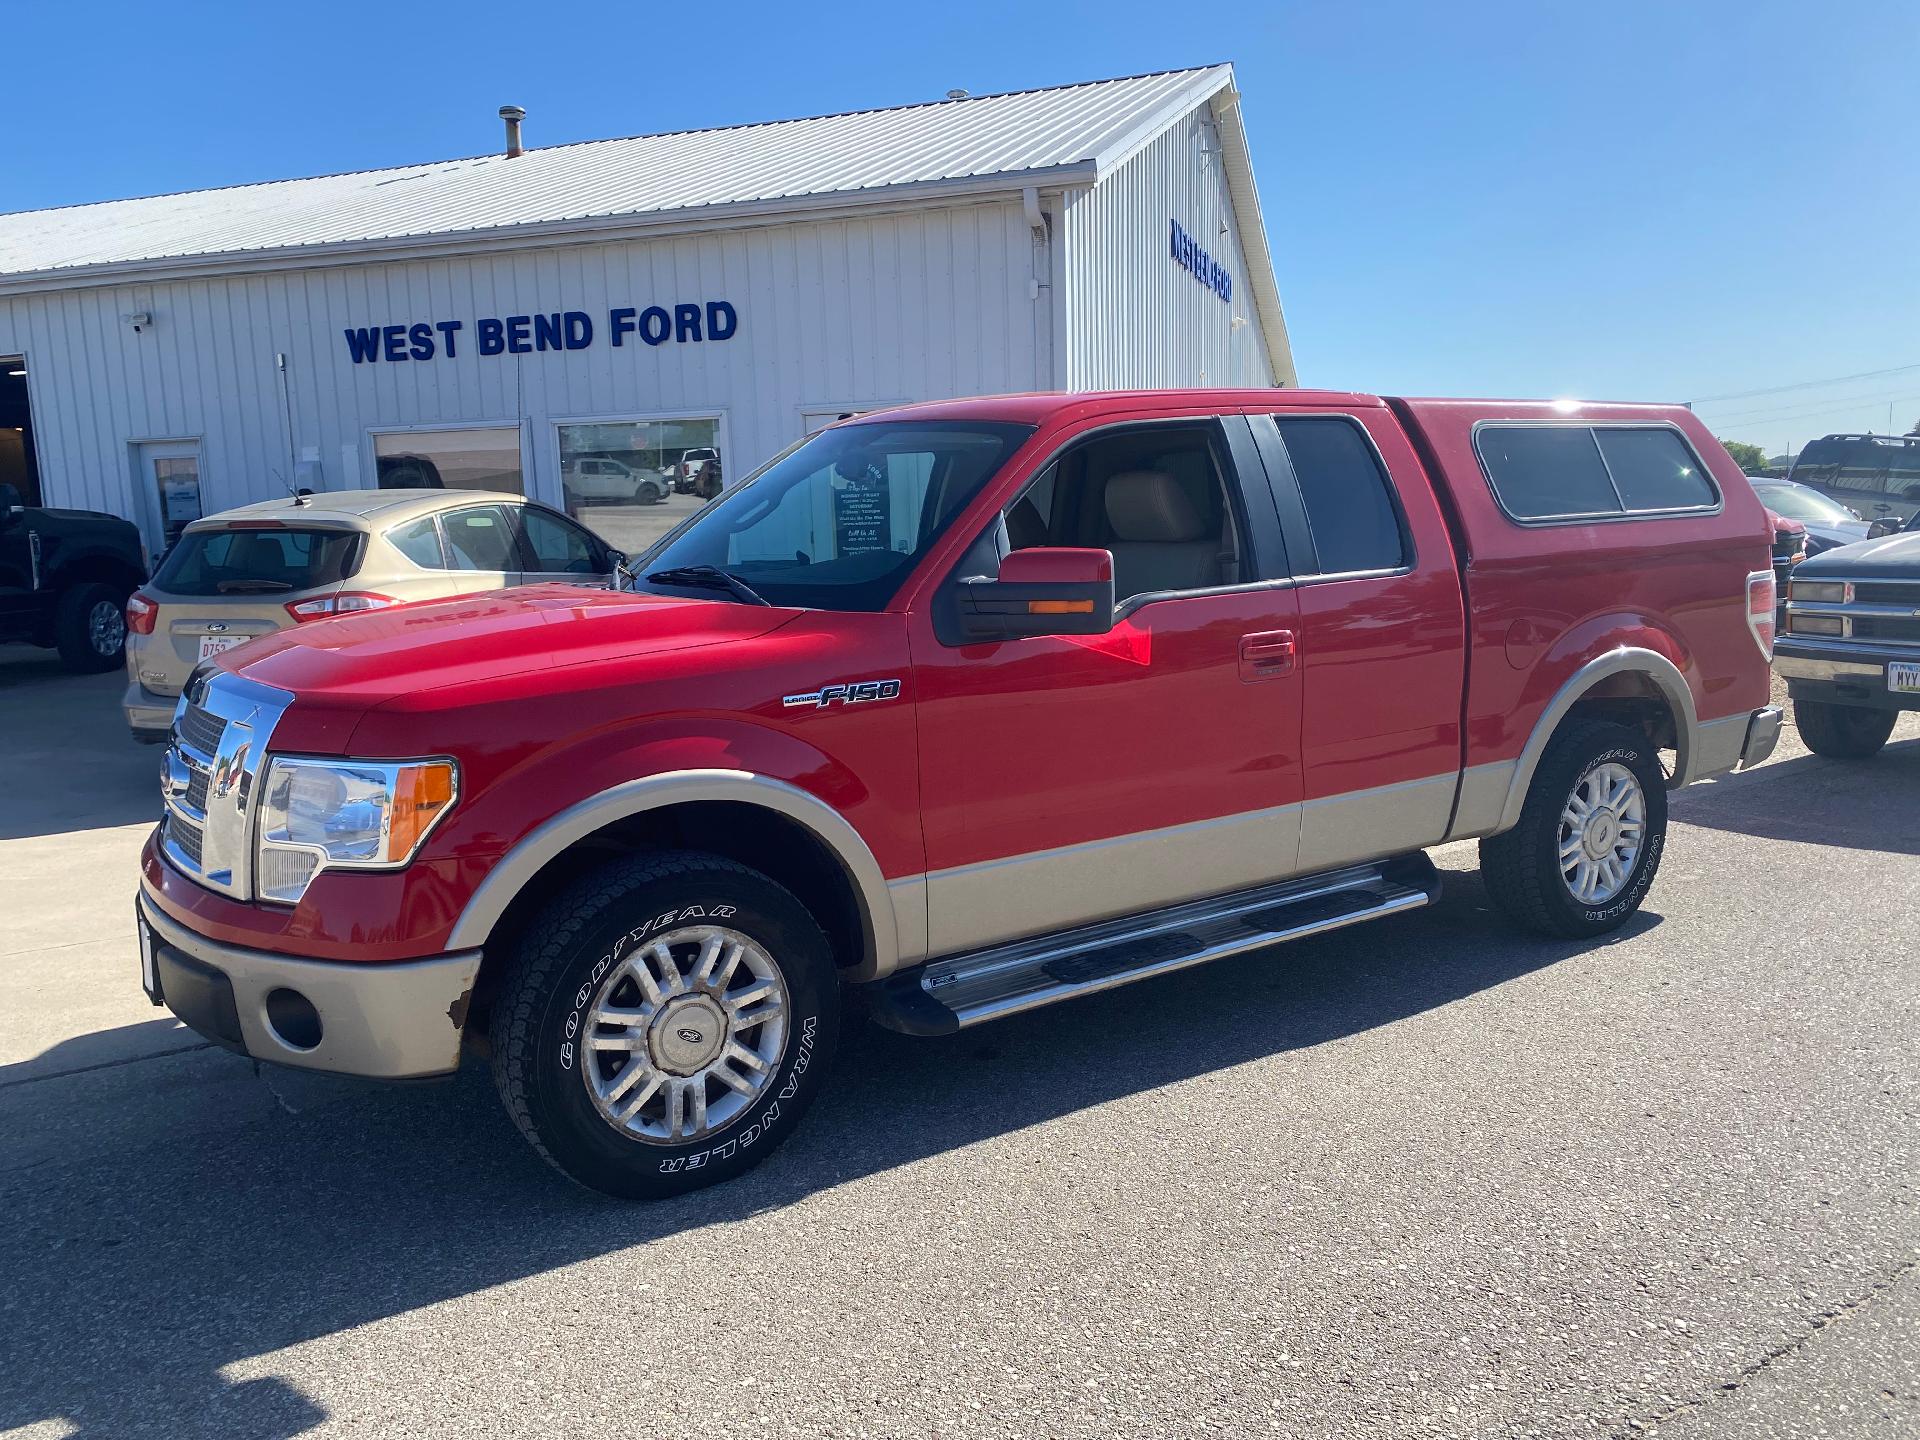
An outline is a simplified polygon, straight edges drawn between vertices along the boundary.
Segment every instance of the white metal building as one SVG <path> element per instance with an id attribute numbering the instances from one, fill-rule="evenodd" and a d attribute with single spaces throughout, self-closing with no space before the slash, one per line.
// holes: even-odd
<path id="1" fill-rule="evenodd" d="M 299 486 L 333 489 L 422 482 L 510 487 L 572 509 L 628 476 L 672 468 L 689 449 L 716 449 L 731 480 L 833 417 L 901 401 L 1035 389 L 1294 383 L 1293 368 L 1229 65 L 778 123 L 556 146 L 507 152 L 401 168 L 0 216 L 0 473 L 34 500 L 128 515 L 156 546 L 188 519 Z"/>

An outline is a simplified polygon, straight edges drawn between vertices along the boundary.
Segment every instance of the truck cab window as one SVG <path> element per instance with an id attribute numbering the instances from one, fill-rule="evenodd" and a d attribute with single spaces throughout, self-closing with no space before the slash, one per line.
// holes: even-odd
<path id="1" fill-rule="evenodd" d="M 1055 546 L 1105 548 L 1114 555 L 1115 603 L 1143 594 L 1208 589 L 1245 580 L 1241 535 L 1214 446 L 1210 424 L 1155 426 L 1098 436 L 1072 449 L 1040 476 L 1004 514 L 1009 549 Z"/>
<path id="2" fill-rule="evenodd" d="M 1407 545 L 1398 509 L 1375 453 L 1356 425 L 1343 419 L 1275 419 L 1300 490 L 1320 574 L 1333 575 L 1392 570 L 1407 564 Z"/>

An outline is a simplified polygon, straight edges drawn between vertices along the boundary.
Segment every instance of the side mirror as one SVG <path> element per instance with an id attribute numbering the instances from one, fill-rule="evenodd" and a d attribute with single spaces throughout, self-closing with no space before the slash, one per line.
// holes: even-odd
<path id="1" fill-rule="evenodd" d="M 0 527 L 11 525 L 24 510 L 24 502 L 20 491 L 10 483 L 0 483 Z"/>
<path id="2" fill-rule="evenodd" d="M 1872 521 L 1867 532 L 1867 539 L 1878 539 L 1888 535 L 1899 533 L 1903 527 L 1896 517 L 1886 516 Z"/>
<path id="3" fill-rule="evenodd" d="M 1113 556 L 1105 549 L 1053 547 L 1016 550 L 1002 560 L 998 579 L 979 577 L 958 580 L 958 618 L 965 641 L 977 642 L 1046 635 L 1105 634 L 1114 624 Z"/>

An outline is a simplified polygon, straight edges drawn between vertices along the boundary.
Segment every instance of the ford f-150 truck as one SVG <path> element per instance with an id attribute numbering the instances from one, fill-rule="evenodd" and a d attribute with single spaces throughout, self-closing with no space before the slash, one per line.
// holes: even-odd
<path id="1" fill-rule="evenodd" d="M 1513 920 L 1552 937 L 1594 937 L 1623 924 L 1648 894 L 1666 841 L 1667 789 L 1766 758 L 1781 722 L 1767 701 L 1775 602 L 1767 516 L 1729 455 L 1685 408 L 1378 398 L 1310 390 L 1004 396 L 915 406 L 843 421 L 782 456 L 657 542 L 617 594 L 550 585 L 407 606 L 280 631 L 220 656 L 189 682 L 164 761 L 164 819 L 145 848 L 137 918 L 146 989 L 201 1033 L 262 1060 L 377 1077 L 430 1077 L 483 1050 L 511 1116 L 546 1157 L 577 1182 L 622 1196 L 659 1197 L 738 1174 L 789 1136 L 820 1085 L 850 988 L 880 1024 L 932 1036 L 1190 965 L 1430 904 L 1440 884 L 1425 847 L 1477 837 L 1488 893 Z"/>

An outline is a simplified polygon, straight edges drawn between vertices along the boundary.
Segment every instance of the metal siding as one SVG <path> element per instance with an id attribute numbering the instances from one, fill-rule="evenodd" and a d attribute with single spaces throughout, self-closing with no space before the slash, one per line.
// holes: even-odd
<path id="1" fill-rule="evenodd" d="M 827 223 L 797 222 L 678 238 L 169 281 L 0 297 L 0 354 L 25 353 L 47 500 L 113 511 L 151 527 L 150 506 L 133 494 L 133 441 L 201 438 L 203 506 L 208 513 L 276 494 L 303 452 L 317 452 L 328 490 L 373 484 L 369 428 L 521 422 L 532 495 L 560 499 L 555 419 L 680 411 L 723 416 L 729 474 L 740 475 L 799 435 L 803 410 L 822 405 L 885 403 L 1044 388 L 1054 383 L 1034 342 L 1042 300 L 1030 297 L 1032 238 L 1017 204 L 980 202 Z M 728 299 L 739 310 L 739 332 L 727 342 L 610 345 L 604 332 L 610 307 Z M 585 350 L 479 357 L 475 321 L 543 310 L 582 309 L 595 319 L 595 342 Z M 463 319 L 456 359 L 352 364 L 343 342 L 346 326 Z M 275 355 L 286 354 L 291 437 L 283 424 Z M 120 316 L 150 310 L 155 325 L 137 336 Z"/>
<path id="2" fill-rule="evenodd" d="M 590 142 L 382 170 L 0 215 L 0 277 L 138 262 L 485 232 L 511 227 L 759 204 L 1009 175 L 1095 160 L 1128 143 L 1156 113 L 1232 83 L 1230 66 L 1214 66 L 1011 94 L 713 130 Z"/>
<path id="3" fill-rule="evenodd" d="M 1201 386 L 1269 386 L 1275 382 L 1228 188 L 1228 180 L 1208 107 L 1201 104 L 1096 183 L 1065 192 L 1064 217 L 1066 385 L 1072 389 Z M 1170 256 L 1169 225 L 1174 221 L 1231 271 L 1232 303 L 1224 302 Z"/>

